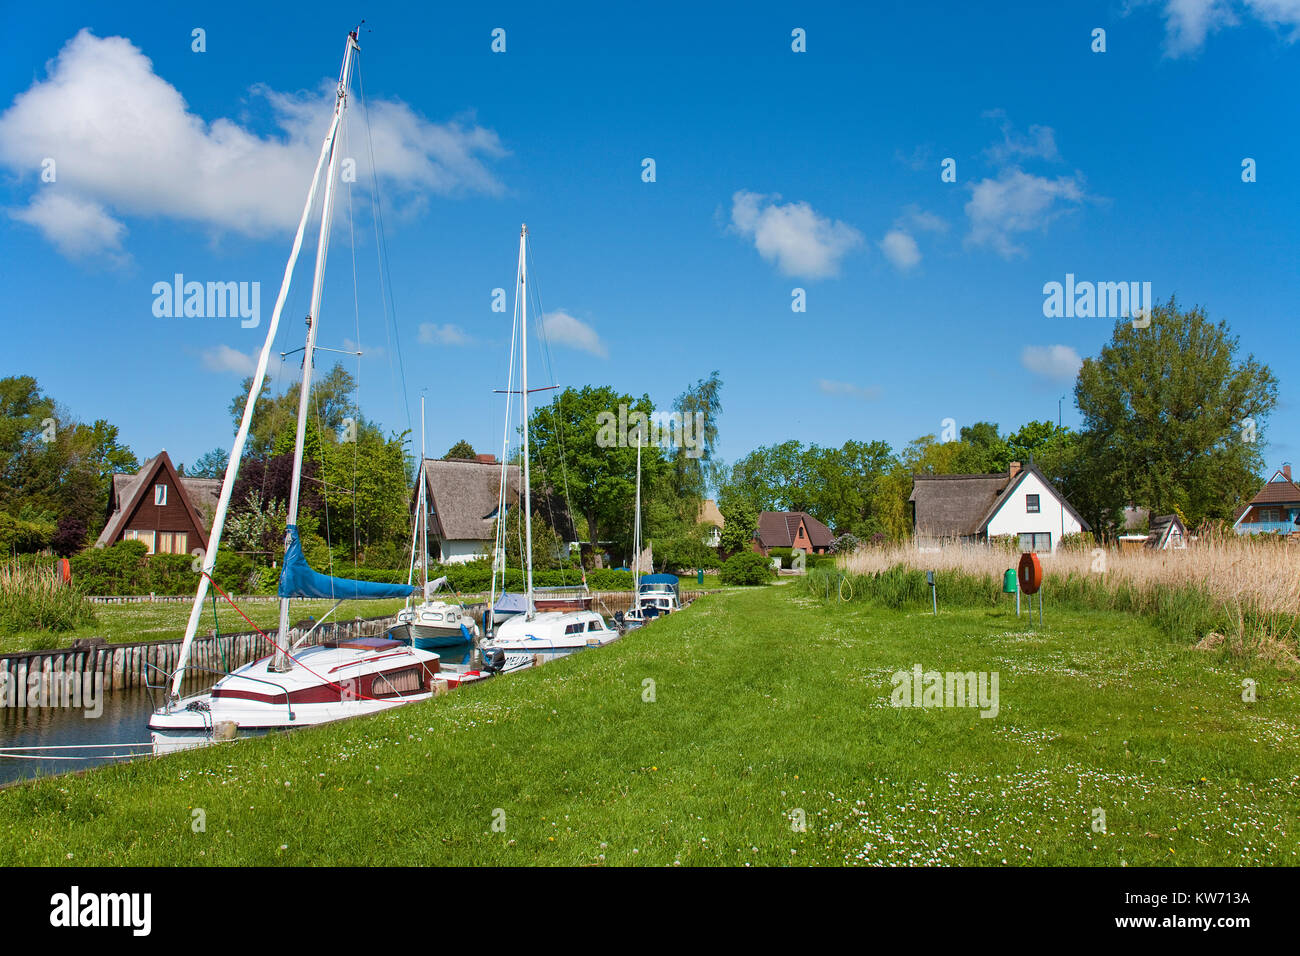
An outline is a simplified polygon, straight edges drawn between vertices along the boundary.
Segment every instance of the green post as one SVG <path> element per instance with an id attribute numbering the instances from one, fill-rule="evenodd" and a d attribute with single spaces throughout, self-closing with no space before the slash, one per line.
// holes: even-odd
<path id="1" fill-rule="evenodd" d="M 697 568 L 697 585 L 703 586 L 704 581 L 704 568 Z"/>

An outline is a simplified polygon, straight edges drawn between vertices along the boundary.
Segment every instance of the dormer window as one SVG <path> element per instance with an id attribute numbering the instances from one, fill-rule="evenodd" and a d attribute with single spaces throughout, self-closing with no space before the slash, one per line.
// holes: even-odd
<path id="1" fill-rule="evenodd" d="M 165 506 L 167 503 L 167 486 L 164 484 L 157 484 L 155 487 L 155 506 Z"/>
<path id="2" fill-rule="evenodd" d="M 1026 494 L 1026 512 L 1031 514 L 1040 512 L 1040 496 L 1037 494 Z"/>

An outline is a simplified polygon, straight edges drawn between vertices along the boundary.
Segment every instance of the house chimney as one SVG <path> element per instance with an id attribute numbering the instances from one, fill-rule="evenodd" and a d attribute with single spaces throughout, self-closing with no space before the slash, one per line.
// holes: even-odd
<path id="1" fill-rule="evenodd" d="M 1022 470 L 1022 463 L 1017 460 L 1009 462 L 1008 476 L 1012 479 L 1016 478 Z"/>
<path id="2" fill-rule="evenodd" d="M 1282 472 L 1287 481 L 1292 481 L 1292 476 L 1291 463 L 1285 461 L 1282 466 Z"/>

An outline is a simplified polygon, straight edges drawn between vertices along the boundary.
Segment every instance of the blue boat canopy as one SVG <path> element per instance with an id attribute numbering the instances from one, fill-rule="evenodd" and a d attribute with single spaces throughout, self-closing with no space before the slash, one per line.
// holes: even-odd
<path id="1" fill-rule="evenodd" d="M 527 611 L 528 607 L 526 595 L 507 592 L 503 592 L 498 598 L 494 606 L 494 611 L 506 613 L 523 613 Z"/>
<path id="2" fill-rule="evenodd" d="M 329 576 L 316 571 L 310 567 L 302 550 L 297 527 L 290 524 L 286 529 L 290 540 L 285 556 L 277 594 L 282 598 L 321 598 L 337 600 L 350 600 L 407 597 L 417 589 L 409 585 L 390 584 L 379 582 L 367 582 Z"/>
<path id="3" fill-rule="evenodd" d="M 648 585 L 653 586 L 661 586 L 666 585 L 676 589 L 680 587 L 680 582 L 677 576 L 669 574 L 651 574 L 640 577 L 640 586 L 644 587 Z"/>

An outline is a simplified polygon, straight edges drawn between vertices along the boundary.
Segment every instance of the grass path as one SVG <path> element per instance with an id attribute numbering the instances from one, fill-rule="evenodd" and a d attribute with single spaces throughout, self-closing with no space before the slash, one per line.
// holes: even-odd
<path id="1" fill-rule="evenodd" d="M 425 864 L 841 865 L 846 864 L 1295 864 L 1300 861 L 1300 694 L 1289 674 L 1170 644 L 1145 622 L 1113 614 L 1052 611 L 1043 630 L 1007 611 L 952 611 L 935 618 L 852 605 L 826 610 L 785 587 L 714 595 L 611 646 L 375 717 L 100 770 L 0 791 L 0 855 L 11 864 Z M 988 720 L 973 710 L 890 707 L 891 674 L 916 663 L 927 669 L 1000 672 L 1000 713 Z M 1242 702 L 1241 680 L 1258 681 L 1258 701 Z M 204 810 L 206 830 L 193 832 L 194 808 Z M 1105 833 L 1093 830 L 1097 809 L 1105 811 Z M 807 819 L 803 833 L 791 826 L 797 810 Z"/>

